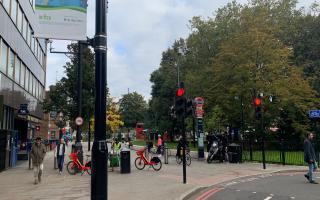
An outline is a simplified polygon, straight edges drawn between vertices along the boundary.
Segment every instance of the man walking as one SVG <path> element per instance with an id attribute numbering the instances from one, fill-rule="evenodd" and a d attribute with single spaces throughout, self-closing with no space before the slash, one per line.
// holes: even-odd
<path id="1" fill-rule="evenodd" d="M 65 145 L 64 139 L 60 139 L 60 143 L 57 146 L 55 150 L 55 156 L 57 160 L 59 171 L 60 176 L 63 170 L 64 160 L 64 159 L 67 148 L 66 143 Z"/>
<path id="2" fill-rule="evenodd" d="M 306 163 L 307 161 L 309 168 L 309 170 L 305 176 L 308 180 L 310 183 L 315 184 L 319 184 L 315 181 L 314 180 L 313 173 L 317 168 L 315 152 L 313 145 L 311 141 L 312 141 L 314 136 L 311 132 L 307 134 L 307 137 L 304 142 L 304 159 Z"/>
<path id="3" fill-rule="evenodd" d="M 46 148 L 44 144 L 41 141 L 41 137 L 37 137 L 35 142 L 36 143 L 32 145 L 32 148 L 31 153 L 30 153 L 33 164 L 34 170 L 34 184 L 37 184 L 41 182 L 41 178 L 43 171 L 43 160 L 45 156 L 46 152 Z"/>

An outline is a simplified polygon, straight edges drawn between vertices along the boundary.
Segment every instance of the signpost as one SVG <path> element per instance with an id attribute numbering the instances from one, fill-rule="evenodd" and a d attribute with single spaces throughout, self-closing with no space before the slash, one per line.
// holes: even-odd
<path id="1" fill-rule="evenodd" d="M 203 111 L 204 99 L 201 97 L 196 97 L 194 100 L 195 104 L 195 108 L 196 124 L 196 130 L 198 141 L 198 159 L 204 159 L 204 141 L 203 124 L 203 119 L 204 109 Z"/>
<path id="2" fill-rule="evenodd" d="M 310 110 L 309 113 L 309 118 L 313 119 L 318 118 L 320 118 L 320 110 Z"/>
<path id="3" fill-rule="evenodd" d="M 81 126 L 83 123 L 83 118 L 81 117 L 77 117 L 75 120 L 75 122 L 77 126 Z"/>

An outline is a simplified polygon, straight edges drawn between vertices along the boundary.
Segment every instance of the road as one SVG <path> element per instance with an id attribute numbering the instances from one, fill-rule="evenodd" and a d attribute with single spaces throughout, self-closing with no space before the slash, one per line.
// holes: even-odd
<path id="1" fill-rule="evenodd" d="M 288 172 L 284 173 L 277 173 L 261 175 L 251 177 L 243 178 L 238 179 L 213 186 L 197 192 L 190 197 L 185 199 L 192 200 L 293 200 L 291 199 L 300 200 L 320 200 L 320 185 L 309 184 L 303 175 L 303 172 Z M 316 173 L 316 180 L 320 182 L 320 175 Z"/>

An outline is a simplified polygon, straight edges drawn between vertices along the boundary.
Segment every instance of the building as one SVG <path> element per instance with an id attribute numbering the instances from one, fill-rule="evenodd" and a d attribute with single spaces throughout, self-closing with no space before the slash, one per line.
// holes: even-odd
<path id="1" fill-rule="evenodd" d="M 0 171 L 10 166 L 15 166 L 15 157 L 14 152 L 18 151 L 18 158 L 25 159 L 28 145 L 26 143 L 37 135 L 36 127 L 40 124 L 43 117 L 43 113 L 41 105 L 44 95 L 46 68 L 46 53 L 47 45 L 44 39 L 33 38 L 36 29 L 35 0 L 0 0 Z"/>

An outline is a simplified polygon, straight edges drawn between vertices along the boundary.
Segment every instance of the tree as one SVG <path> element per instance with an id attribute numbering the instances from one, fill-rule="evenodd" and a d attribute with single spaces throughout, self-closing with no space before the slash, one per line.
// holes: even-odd
<path id="1" fill-rule="evenodd" d="M 124 122 L 124 126 L 130 128 L 135 127 L 136 123 L 139 122 L 143 122 L 147 111 L 147 104 L 143 97 L 139 94 L 136 92 L 135 92 L 123 95 L 119 102 L 119 110 L 121 117 L 122 118 Z"/>
<path id="2" fill-rule="evenodd" d="M 77 83 L 78 53 L 78 46 L 75 42 L 74 44 L 68 45 L 68 51 L 72 53 L 70 57 L 70 62 L 67 62 L 64 67 L 65 71 L 65 76 L 52 87 L 49 94 L 49 98 L 45 99 L 43 103 L 43 107 L 44 111 L 48 112 L 53 111 L 61 112 L 64 114 L 65 120 L 71 120 L 72 123 L 78 115 L 77 102 Z M 94 55 L 91 49 L 86 47 L 83 51 L 83 56 L 82 60 L 83 64 L 83 68 L 82 105 L 82 116 L 87 123 L 93 114 L 94 108 Z"/>
<path id="3" fill-rule="evenodd" d="M 116 102 L 115 103 L 113 98 L 109 98 L 108 102 L 107 119 L 107 130 L 108 130 L 112 133 L 116 133 L 119 131 L 120 127 L 124 125 L 124 123 L 121 119 L 120 113 L 119 112 L 119 108 Z"/>

